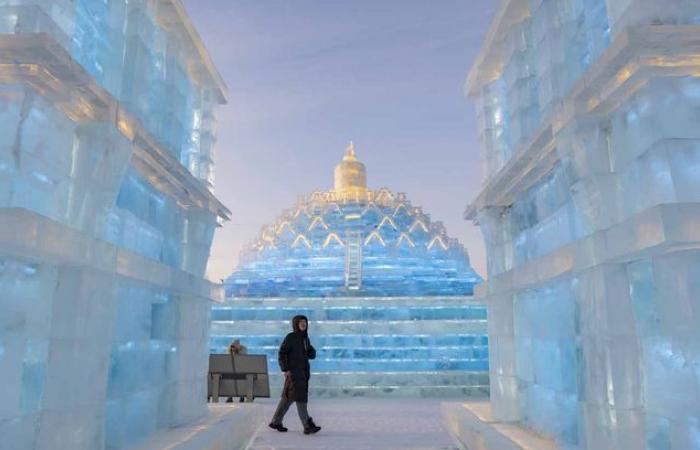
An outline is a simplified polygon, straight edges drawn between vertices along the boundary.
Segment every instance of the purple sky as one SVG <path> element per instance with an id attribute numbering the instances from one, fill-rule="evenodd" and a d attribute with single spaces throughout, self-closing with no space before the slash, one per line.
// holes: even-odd
<path id="1" fill-rule="evenodd" d="M 476 134 L 474 106 L 463 94 L 464 81 L 498 3 L 493 0 L 345 0 L 184 0 L 185 5 L 230 90 L 230 103 L 219 110 L 218 143 L 216 151 L 216 194 L 232 211 L 234 219 L 216 232 L 208 274 L 214 281 L 225 277 L 235 268 L 240 250 L 256 236 L 261 226 L 273 222 L 283 209 L 293 206 L 298 197 L 316 189 L 332 189 L 334 165 L 340 160 L 348 141 L 353 139 L 358 156 L 367 166 L 369 188 L 388 187 L 396 192 L 406 192 L 414 205 L 421 206 L 435 220 L 443 220 L 450 236 L 456 237 L 468 248 L 474 269 L 485 276 L 484 247 L 480 231 L 461 218 L 465 207 L 478 193 L 481 182 L 481 156 Z"/>

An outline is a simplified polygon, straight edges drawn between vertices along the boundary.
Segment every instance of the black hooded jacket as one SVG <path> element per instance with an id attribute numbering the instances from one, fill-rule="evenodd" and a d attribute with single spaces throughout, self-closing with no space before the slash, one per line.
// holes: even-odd
<path id="1" fill-rule="evenodd" d="M 280 347 L 278 361 L 282 372 L 290 372 L 290 380 L 285 382 L 285 386 L 282 395 L 291 400 L 302 402 L 308 402 L 308 383 L 310 376 L 310 367 L 309 360 L 316 358 L 316 351 L 309 341 L 308 334 L 309 321 L 304 315 L 297 315 L 292 320 L 292 327 L 294 331 L 288 334 L 285 338 Z M 303 331 L 299 330 L 299 322 L 304 319 L 307 323 L 307 330 Z"/>

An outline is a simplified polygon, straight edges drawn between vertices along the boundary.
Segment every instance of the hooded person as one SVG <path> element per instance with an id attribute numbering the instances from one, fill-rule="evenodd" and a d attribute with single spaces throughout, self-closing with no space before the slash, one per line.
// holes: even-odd
<path id="1" fill-rule="evenodd" d="M 297 410 L 304 429 L 304 435 L 318 432 L 321 428 L 316 425 L 308 414 L 307 406 L 308 398 L 308 385 L 310 377 L 310 367 L 309 360 L 316 358 L 316 352 L 308 337 L 308 320 L 306 316 L 297 315 L 292 318 L 292 327 L 293 331 L 286 336 L 279 349 L 278 360 L 280 368 L 286 377 L 281 398 L 271 422 L 268 426 L 281 432 L 286 432 L 287 428 L 282 425 L 282 421 L 291 404 L 296 402 Z"/>

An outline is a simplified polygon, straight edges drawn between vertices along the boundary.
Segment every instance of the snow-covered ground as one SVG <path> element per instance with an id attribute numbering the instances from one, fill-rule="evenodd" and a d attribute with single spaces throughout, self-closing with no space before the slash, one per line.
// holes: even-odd
<path id="1" fill-rule="evenodd" d="M 265 407 L 266 420 L 249 450 L 309 449 L 340 450 L 367 450 L 371 449 L 394 450 L 404 449 L 419 450 L 454 450 L 458 448 L 452 439 L 443 421 L 440 409 L 441 400 L 420 398 L 412 399 L 351 398 L 331 399 L 309 399 L 309 414 L 322 429 L 318 434 L 305 436 L 294 404 L 285 417 L 284 425 L 290 429 L 287 433 L 281 433 L 266 427 L 276 407 L 277 398 L 255 400 Z"/>

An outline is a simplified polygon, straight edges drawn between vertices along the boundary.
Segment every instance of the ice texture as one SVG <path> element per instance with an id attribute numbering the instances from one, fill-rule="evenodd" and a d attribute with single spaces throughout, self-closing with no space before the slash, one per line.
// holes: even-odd
<path id="1" fill-rule="evenodd" d="M 0 449 L 53 449 L 90 450 L 126 448 L 160 429 L 188 424 L 204 415 L 210 302 L 218 290 L 203 277 L 217 219 L 226 219 L 225 209 L 213 196 L 214 107 L 225 101 L 225 90 L 178 1 L 26 0 L 0 0 L 0 287 Z"/>
<path id="2" fill-rule="evenodd" d="M 305 314 L 310 320 L 310 335 L 317 352 L 316 360 L 311 361 L 312 379 L 310 386 L 313 395 L 326 397 L 347 396 L 482 396 L 487 393 L 488 377 L 488 340 L 486 336 L 486 307 L 470 297 L 357 297 L 236 298 L 231 296 L 224 303 L 213 306 L 211 311 L 212 327 L 210 346 L 213 353 L 225 353 L 233 340 L 238 339 L 247 347 L 249 353 L 267 355 L 272 392 L 278 392 L 284 383 L 276 359 L 282 339 L 290 330 L 290 319 L 296 314 Z"/>
<path id="3" fill-rule="evenodd" d="M 555 438 L 560 448 L 586 450 L 611 449 L 700 450 L 700 370 L 698 364 L 698 302 L 700 247 L 700 127 L 700 85 L 697 61 L 700 5 L 692 1 L 620 0 L 507 1 L 490 32 L 497 34 L 483 49 L 466 87 L 477 103 L 487 169 L 483 191 L 467 211 L 467 218 L 478 219 L 487 245 L 488 281 L 477 290 L 488 306 L 492 413 L 497 420 L 518 422 Z"/>

